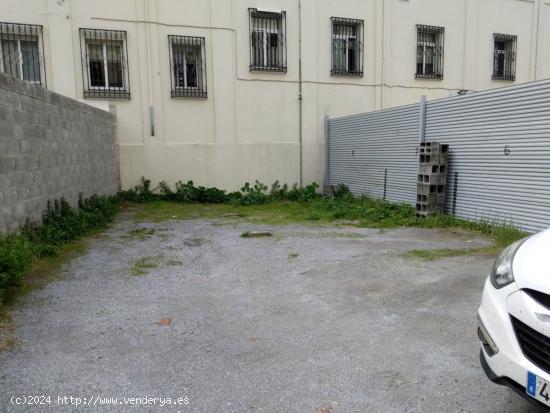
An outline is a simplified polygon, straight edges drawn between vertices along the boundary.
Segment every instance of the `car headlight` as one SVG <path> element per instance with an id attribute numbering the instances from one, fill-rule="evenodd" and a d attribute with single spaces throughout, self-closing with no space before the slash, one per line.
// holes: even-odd
<path id="1" fill-rule="evenodd" d="M 519 248 L 527 238 L 525 238 L 514 243 L 504 249 L 495 261 L 492 270 L 490 278 L 492 285 L 497 289 L 502 288 L 514 282 L 513 265 L 514 256 Z"/>

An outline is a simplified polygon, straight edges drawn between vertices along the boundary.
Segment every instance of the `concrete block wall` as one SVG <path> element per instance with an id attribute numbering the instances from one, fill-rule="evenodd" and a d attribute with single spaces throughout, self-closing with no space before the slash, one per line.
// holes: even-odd
<path id="1" fill-rule="evenodd" d="M 119 178 L 116 136 L 116 115 L 0 73 L 0 231 L 15 229 L 28 217 L 39 220 L 48 201 L 63 197 L 75 205 L 80 192 L 86 197 L 95 194 L 115 194 L 119 187 Z"/>

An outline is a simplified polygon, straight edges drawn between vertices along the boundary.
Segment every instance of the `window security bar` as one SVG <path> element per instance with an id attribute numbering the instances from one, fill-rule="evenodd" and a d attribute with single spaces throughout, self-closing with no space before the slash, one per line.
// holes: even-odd
<path id="1" fill-rule="evenodd" d="M 0 72 L 2 72 L 37 85 L 46 86 L 45 66 L 44 64 L 43 27 L 39 25 L 0 22 Z"/>
<path id="2" fill-rule="evenodd" d="M 125 99 L 130 99 L 129 74 L 127 56 L 127 36 L 126 31 L 80 28 L 82 68 L 84 92 L 84 98 Z"/>
<path id="3" fill-rule="evenodd" d="M 493 71 L 492 80 L 509 80 L 514 81 L 516 78 L 516 65 L 517 43 L 517 36 L 513 35 L 500 34 L 494 33 L 494 48 Z"/>
<path id="4" fill-rule="evenodd" d="M 250 71 L 258 71 L 287 72 L 286 32 L 286 12 L 271 12 L 261 11 L 251 8 L 249 12 L 250 48 Z"/>
<path id="5" fill-rule="evenodd" d="M 364 21 L 360 20 L 344 18 L 332 17 L 332 39 L 331 62 L 331 74 L 338 76 L 363 76 L 363 55 L 364 33 Z"/>
<path id="6" fill-rule="evenodd" d="M 171 91 L 171 96 L 175 98 L 177 97 L 208 98 L 207 90 L 205 41 L 205 37 L 180 36 L 168 35 L 170 55 Z"/>
<path id="7" fill-rule="evenodd" d="M 417 57 L 416 78 L 433 79 L 442 79 L 444 71 L 444 33 L 445 29 L 442 27 L 421 25 L 417 25 Z"/>

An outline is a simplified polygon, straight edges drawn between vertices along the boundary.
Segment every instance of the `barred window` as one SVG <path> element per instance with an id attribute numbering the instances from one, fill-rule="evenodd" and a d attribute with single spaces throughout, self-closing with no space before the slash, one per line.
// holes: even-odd
<path id="1" fill-rule="evenodd" d="M 169 36 L 171 79 L 171 97 L 186 97 L 207 98 L 206 66 L 205 57 L 205 37 L 177 36 Z"/>
<path id="2" fill-rule="evenodd" d="M 262 71 L 287 72 L 286 55 L 286 12 L 273 12 L 259 11 L 253 8 L 249 9 L 250 39 L 251 44 L 250 71 Z"/>
<path id="3" fill-rule="evenodd" d="M 43 47 L 42 26 L 38 25 L 10 23 L 0 23 L 0 71 L 8 74 L 20 79 L 39 85 L 45 85 L 46 82 L 45 75 L 43 53 Z"/>
<path id="4" fill-rule="evenodd" d="M 492 80 L 515 80 L 516 74 L 516 60 L 517 36 L 513 35 L 500 34 L 494 33 L 494 48 L 493 73 Z"/>
<path id="5" fill-rule="evenodd" d="M 363 76 L 363 28 L 364 24 L 363 20 L 358 20 L 332 17 L 332 34 L 331 75 L 358 76 Z"/>
<path id="6" fill-rule="evenodd" d="M 129 77 L 127 59 L 126 31 L 122 31 L 80 28 L 81 51 L 84 92 L 84 98 L 109 98 L 130 99 Z"/>
<path id="7" fill-rule="evenodd" d="M 444 67 L 444 28 L 435 26 L 417 25 L 417 59 L 416 78 L 443 79 Z"/>

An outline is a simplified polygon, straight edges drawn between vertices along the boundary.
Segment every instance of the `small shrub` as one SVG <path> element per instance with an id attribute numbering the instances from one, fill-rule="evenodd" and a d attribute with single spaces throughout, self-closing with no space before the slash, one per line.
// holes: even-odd
<path id="1" fill-rule="evenodd" d="M 241 189 L 241 195 L 237 196 L 234 192 L 231 197 L 232 202 L 241 205 L 257 205 L 264 204 L 268 199 L 265 192 L 268 190 L 267 186 L 263 184 L 258 181 L 256 181 L 253 187 L 247 182 Z"/>
<path id="2" fill-rule="evenodd" d="M 334 187 L 333 194 L 334 192 L 334 197 L 338 199 L 348 198 L 348 199 L 353 197 L 353 196 L 349 188 L 349 187 L 342 183 L 340 183 Z"/>
<path id="3" fill-rule="evenodd" d="M 18 285 L 32 263 L 33 258 L 55 255 L 60 247 L 85 235 L 96 229 L 103 228 L 111 221 L 118 210 L 118 201 L 116 197 L 94 195 L 86 200 L 80 195 L 78 202 L 78 207 L 74 208 L 63 198 L 49 203 L 42 215 L 42 223 L 39 224 L 28 219 L 17 233 L 0 234 L 0 290 L 4 290 Z"/>
<path id="4" fill-rule="evenodd" d="M 306 218 L 309 220 L 313 221 L 317 221 L 321 219 L 321 215 L 319 211 L 314 211 Z"/>
<path id="5" fill-rule="evenodd" d="M 173 201 L 175 198 L 174 193 L 166 182 L 167 181 L 163 181 L 159 183 L 159 191 L 162 199 Z"/>
<path id="6" fill-rule="evenodd" d="M 179 180 L 176 184 L 176 190 L 171 196 L 171 200 L 184 203 L 223 203 L 227 201 L 227 196 L 225 191 L 217 189 L 218 188 L 195 187 L 193 181 L 188 181 L 186 184 Z M 161 191 L 163 190 L 161 186 Z"/>
<path id="7" fill-rule="evenodd" d="M 21 279 L 28 270 L 31 264 L 34 253 L 33 247 L 30 241 L 23 235 L 16 233 L 10 233 L 8 234 L 0 234 L 0 291 L 12 287 L 19 285 Z"/>
<path id="8" fill-rule="evenodd" d="M 151 189 L 151 181 L 142 177 L 141 182 L 132 189 L 125 191 L 121 191 L 119 194 L 119 198 L 124 201 L 140 203 L 149 202 L 154 200 L 158 198 Z"/>
<path id="9" fill-rule="evenodd" d="M 298 188 L 297 184 L 294 184 L 291 190 L 288 191 L 287 198 L 288 200 L 300 202 L 308 202 L 321 197 L 317 192 L 319 185 L 315 182 L 302 188 Z"/>
<path id="10" fill-rule="evenodd" d="M 289 185 L 285 184 L 281 186 L 279 182 L 280 181 L 276 181 L 272 184 L 270 192 L 270 196 L 273 200 L 278 201 L 284 200 L 288 199 L 288 186 Z"/>

